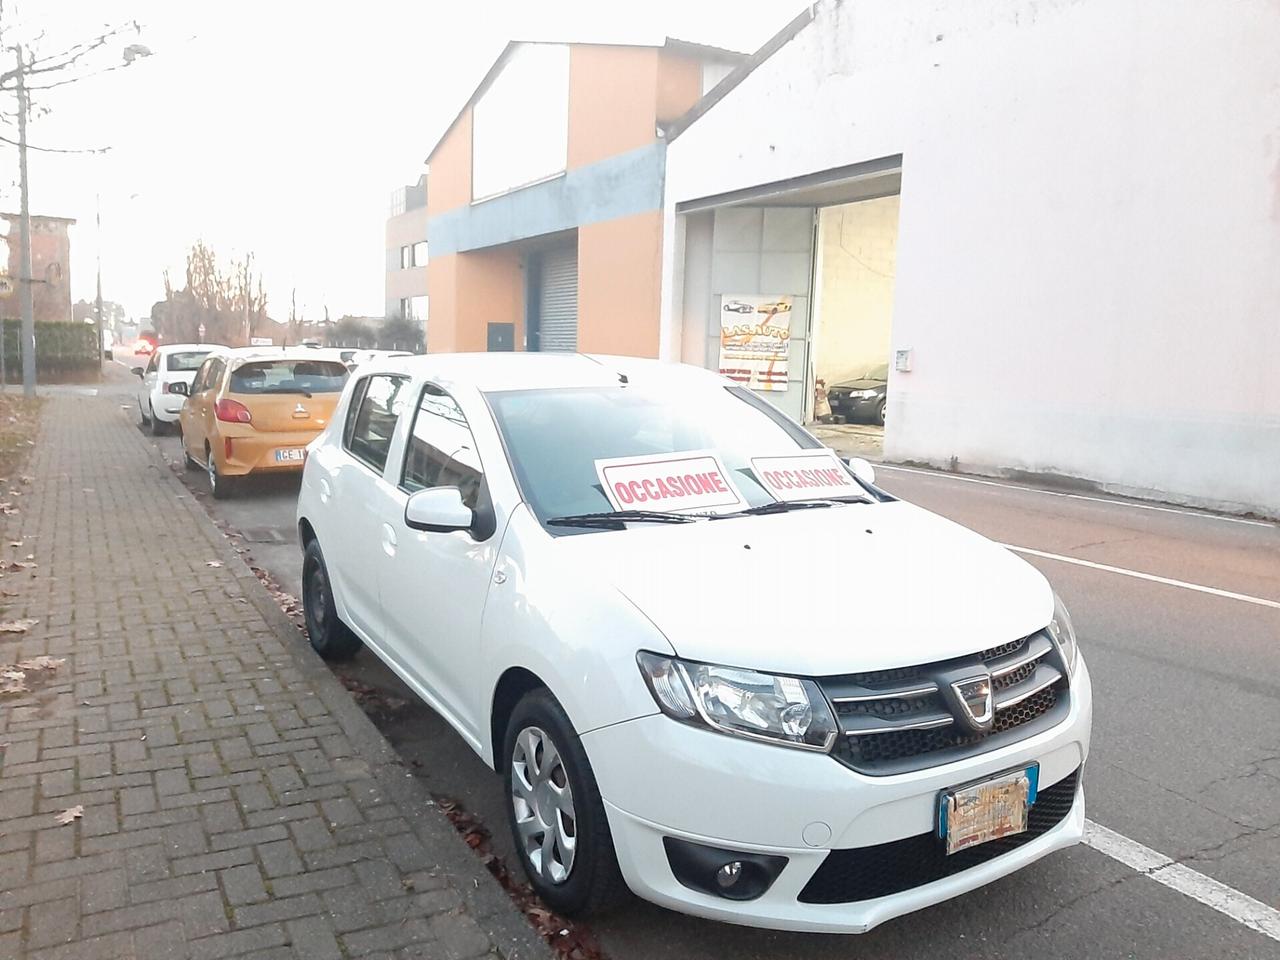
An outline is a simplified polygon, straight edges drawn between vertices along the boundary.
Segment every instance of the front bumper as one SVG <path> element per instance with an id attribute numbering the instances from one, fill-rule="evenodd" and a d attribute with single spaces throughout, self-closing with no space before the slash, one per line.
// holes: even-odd
<path id="1" fill-rule="evenodd" d="M 695 728 L 655 715 L 603 728 L 583 737 L 605 804 L 620 866 L 631 889 L 645 899 L 686 913 L 746 925 L 815 932 L 864 932 L 887 920 L 975 889 L 1082 839 L 1085 801 L 1080 787 L 1069 813 L 1055 827 L 1012 851 L 952 875 L 876 899 L 834 904 L 803 903 L 798 896 L 832 850 L 866 847 L 933 832 L 940 791 L 1031 762 L 1039 762 L 1041 791 L 1060 782 L 1082 767 L 1088 754 L 1092 706 L 1089 674 L 1081 658 L 1073 680 L 1070 712 L 1059 725 L 1025 740 L 965 760 L 899 775 L 874 777 L 852 771 L 829 756 L 746 741 Z M 787 857 L 788 863 L 771 887 L 756 900 L 732 901 L 688 888 L 674 878 L 662 838 L 674 837 L 718 847 Z"/>

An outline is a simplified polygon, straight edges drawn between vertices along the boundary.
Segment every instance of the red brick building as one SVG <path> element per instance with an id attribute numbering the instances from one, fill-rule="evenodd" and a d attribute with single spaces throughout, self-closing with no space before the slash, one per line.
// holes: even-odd
<path id="1" fill-rule="evenodd" d="M 32 215 L 30 219 L 31 227 L 33 305 L 35 322 L 73 322 L 72 310 L 70 266 L 70 240 L 67 229 L 77 221 L 69 218 Z M 13 281 L 14 293 L 0 299 L 0 312 L 7 321 L 20 319 L 19 279 L 20 275 L 19 214 L 0 212 L 0 217 L 7 221 L 8 253 L 7 276 Z"/>

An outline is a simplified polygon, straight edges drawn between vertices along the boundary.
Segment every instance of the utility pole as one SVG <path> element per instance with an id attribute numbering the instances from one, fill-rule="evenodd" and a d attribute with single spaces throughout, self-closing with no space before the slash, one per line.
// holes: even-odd
<path id="1" fill-rule="evenodd" d="M 18 278 L 21 320 L 21 344 L 24 396 L 31 399 L 35 394 L 35 377 L 33 289 L 30 215 L 29 211 L 26 133 L 28 106 L 24 77 L 24 55 L 20 44 L 15 49 L 17 58 L 16 85 L 18 109 L 20 189 L 20 262 Z"/>
<path id="2" fill-rule="evenodd" d="M 100 194 L 95 194 L 96 244 L 96 290 L 95 313 L 95 329 L 97 348 L 97 367 L 100 380 L 103 351 L 103 306 L 101 276 L 101 231 Z"/>

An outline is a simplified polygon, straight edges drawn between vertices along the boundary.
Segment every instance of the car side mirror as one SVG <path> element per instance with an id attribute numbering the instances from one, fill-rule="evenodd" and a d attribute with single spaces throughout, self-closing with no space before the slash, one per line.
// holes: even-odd
<path id="1" fill-rule="evenodd" d="M 139 366 L 131 368 L 131 374 L 138 376 L 139 378 L 143 378 L 145 373 L 144 368 Z"/>
<path id="2" fill-rule="evenodd" d="M 842 457 L 841 459 L 846 463 L 858 479 L 868 484 L 875 484 L 875 473 L 874 468 L 871 463 L 862 458 L 848 458 Z"/>
<path id="3" fill-rule="evenodd" d="M 180 381 L 176 381 L 168 385 L 168 392 L 172 394 L 177 394 L 185 396 L 189 396 L 189 389 L 187 383 Z"/>
<path id="4" fill-rule="evenodd" d="M 457 487 L 436 487 L 418 491 L 409 496 L 405 509 L 405 524 L 412 529 L 430 532 L 446 532 L 470 529 L 475 521 L 474 512 L 464 504 L 461 493 Z"/>

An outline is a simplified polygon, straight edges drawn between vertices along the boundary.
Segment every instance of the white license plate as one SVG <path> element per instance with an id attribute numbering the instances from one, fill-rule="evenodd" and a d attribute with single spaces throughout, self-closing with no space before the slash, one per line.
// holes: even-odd
<path id="1" fill-rule="evenodd" d="M 306 452 L 305 448 L 281 448 L 274 451 L 274 457 L 276 462 L 284 463 L 287 462 L 301 462 L 305 460 Z"/>
<path id="2" fill-rule="evenodd" d="M 1026 831 L 1028 811 L 1035 798 L 1039 768 L 1036 764 L 942 793 L 939 798 L 939 832 L 945 842 L 948 855 L 979 844 Z"/>

